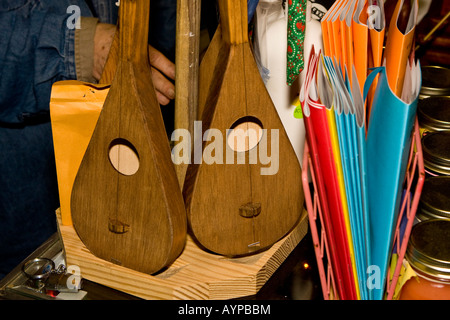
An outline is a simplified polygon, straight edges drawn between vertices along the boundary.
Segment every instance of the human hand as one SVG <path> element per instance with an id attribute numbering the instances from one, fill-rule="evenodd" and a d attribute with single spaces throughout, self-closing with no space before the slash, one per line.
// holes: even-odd
<path id="1" fill-rule="evenodd" d="M 175 85 L 168 79 L 175 80 L 175 64 L 173 63 L 160 52 L 151 46 L 149 45 L 148 51 L 149 53 L 149 59 L 151 66 L 152 74 L 152 78 L 158 100 L 161 105 L 167 105 L 171 100 L 175 98 Z"/>
<path id="2" fill-rule="evenodd" d="M 175 64 L 173 63 L 160 52 L 151 46 L 149 46 L 148 49 L 149 60 L 151 67 L 152 75 L 152 79 L 158 101 L 161 105 L 167 105 L 171 100 L 175 98 L 175 86 L 171 80 L 175 80 Z M 102 23 L 98 23 L 96 29 L 94 40 L 94 57 L 93 76 L 97 81 L 101 78 L 111 47 L 116 29 L 116 25 Z"/>

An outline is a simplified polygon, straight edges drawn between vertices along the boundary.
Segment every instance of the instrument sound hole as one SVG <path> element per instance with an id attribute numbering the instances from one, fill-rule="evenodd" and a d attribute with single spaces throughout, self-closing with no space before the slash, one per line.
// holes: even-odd
<path id="1" fill-rule="evenodd" d="M 260 120 L 254 117 L 250 116 L 246 116 L 237 120 L 231 127 L 228 133 L 227 140 L 228 145 L 233 151 L 238 152 L 245 152 L 250 150 L 257 146 L 261 139 L 263 135 L 263 129 L 262 124 Z"/>
<path id="2" fill-rule="evenodd" d="M 111 163 L 115 170 L 124 175 L 129 176 L 134 175 L 138 171 L 140 163 L 139 156 L 137 150 L 129 141 L 119 138 L 112 141 L 109 148 L 109 159 Z"/>

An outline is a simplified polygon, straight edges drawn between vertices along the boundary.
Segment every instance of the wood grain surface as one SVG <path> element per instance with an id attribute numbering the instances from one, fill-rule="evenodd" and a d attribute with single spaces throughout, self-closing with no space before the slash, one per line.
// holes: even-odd
<path id="1" fill-rule="evenodd" d="M 148 23 L 150 6 L 149 1 L 121 0 L 119 12 L 119 31 L 118 64 L 108 95 L 74 183 L 71 202 L 71 209 L 74 228 L 90 252 L 102 259 L 145 273 L 155 273 L 174 261 L 184 248 L 187 228 L 184 204 L 173 163 L 164 124 L 151 79 L 151 72 L 148 56 Z M 117 145 L 123 145 L 134 151 L 139 163 L 136 173 L 123 172 L 120 163 L 113 165 L 109 153 L 112 147 Z"/>
<path id="2" fill-rule="evenodd" d="M 268 280 L 305 236 L 308 229 L 308 216 L 306 211 L 303 212 L 299 222 L 289 234 L 265 251 L 251 256 L 236 258 L 229 258 L 203 250 L 189 235 L 187 238 L 186 245 L 182 254 L 169 266 L 157 274 L 151 275 L 143 273 L 117 265 L 94 256 L 86 247 L 80 239 L 72 226 L 62 225 L 60 211 L 57 209 L 58 231 L 63 242 L 67 265 L 79 266 L 82 278 L 95 282 L 144 299 L 159 300 L 208 300 L 230 299 L 255 295 Z"/>
<path id="3" fill-rule="evenodd" d="M 200 244 L 213 252 L 229 256 L 245 255 L 266 249 L 289 232 L 300 218 L 304 198 L 301 183 L 301 172 L 300 165 L 273 103 L 261 78 L 248 41 L 247 28 L 247 0 L 220 0 L 220 30 L 215 35 L 200 67 L 200 75 L 199 100 L 203 132 L 209 129 L 219 130 L 222 137 L 227 137 L 227 130 L 237 123 L 256 123 L 266 130 L 263 135 L 263 141 L 254 149 L 259 151 L 258 161 L 250 163 L 251 151 L 233 153 L 234 163 L 194 163 L 189 166 L 184 186 L 184 192 L 189 224 L 193 235 Z M 261 159 L 261 150 L 265 151 L 277 161 L 278 169 L 272 174 L 262 174 L 267 165 Z M 210 136 L 204 137 L 203 152 L 208 148 L 215 139 Z M 257 215 L 241 214 L 248 207 L 259 207 Z M 222 149 L 214 152 L 222 152 L 223 158 L 229 151 L 227 142 L 223 141 Z M 244 164 L 237 163 L 237 157 L 244 157 Z"/>
<path id="4" fill-rule="evenodd" d="M 194 121 L 197 120 L 198 101 L 199 69 L 200 24 L 201 10 L 201 0 L 177 0 L 177 20 L 176 43 L 176 71 L 175 94 L 175 129 L 187 129 L 192 137 L 193 133 Z M 176 160 L 177 165 L 175 166 L 180 187 L 183 188 L 188 163 L 180 163 Z M 191 140 L 191 149 L 194 143 Z M 175 157 L 180 156 L 175 153 Z"/>

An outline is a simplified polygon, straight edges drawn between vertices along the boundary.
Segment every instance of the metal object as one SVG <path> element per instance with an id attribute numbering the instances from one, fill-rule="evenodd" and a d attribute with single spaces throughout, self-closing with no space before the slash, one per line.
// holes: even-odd
<path id="1" fill-rule="evenodd" d="M 30 281 L 28 284 L 38 292 L 46 294 L 48 290 L 62 292 L 67 292 L 74 293 L 78 292 L 81 287 L 81 278 L 67 272 L 65 265 L 61 265 L 57 268 L 55 268 L 55 264 L 53 260 L 46 258 L 39 257 L 25 262 L 22 266 L 22 271 Z"/>
<path id="2" fill-rule="evenodd" d="M 26 300 L 29 299 L 46 300 L 63 299 L 81 299 L 85 295 L 85 291 L 81 290 L 81 276 L 78 274 L 72 274 L 71 270 L 76 269 L 72 266 L 66 268 L 62 245 L 58 233 L 55 233 L 29 256 L 0 281 L 0 299 Z M 67 294 L 76 292 L 76 294 L 71 296 L 61 297 L 61 293 Z"/>
<path id="3" fill-rule="evenodd" d="M 407 260 L 416 271 L 429 277 L 443 281 L 450 282 L 450 220 L 441 220 L 429 220 L 415 225 L 412 230 L 410 239 L 406 253 Z"/>
<path id="4" fill-rule="evenodd" d="M 22 271 L 29 279 L 34 280 L 45 280 L 50 275 L 51 271 L 55 268 L 55 264 L 51 259 L 45 258 L 36 258 L 25 262 L 22 266 Z"/>
<path id="5" fill-rule="evenodd" d="M 425 180 L 416 217 L 419 221 L 423 221 L 433 219 L 450 219 L 450 177 L 444 176 L 440 176 L 436 177 L 430 177 Z"/>
<path id="6" fill-rule="evenodd" d="M 437 131 L 450 130 L 450 96 L 430 96 L 430 97 L 419 100 L 418 105 L 417 114 L 420 126 L 422 131 L 431 132 Z"/>
<path id="7" fill-rule="evenodd" d="M 444 67 L 438 66 L 421 66 L 422 76 L 422 85 L 419 98 L 422 99 L 431 96 L 445 96 L 450 95 L 450 69 Z"/>
<path id="8" fill-rule="evenodd" d="M 441 131 L 429 133 L 422 138 L 422 142 L 423 154 L 425 170 L 428 174 L 432 176 L 443 175 L 450 175 L 450 131 L 449 130 L 445 131 Z"/>

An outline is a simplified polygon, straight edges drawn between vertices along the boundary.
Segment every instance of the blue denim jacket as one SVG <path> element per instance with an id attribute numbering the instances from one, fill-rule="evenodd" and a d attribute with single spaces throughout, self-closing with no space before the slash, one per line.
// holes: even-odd
<path id="1" fill-rule="evenodd" d="M 71 16 L 72 12 L 67 13 L 67 8 L 71 5 L 78 5 L 82 16 L 93 16 L 85 2 L 81 0 L 1 0 L 0 7 L 0 123 L 25 123 L 48 113 L 51 88 L 54 81 L 76 78 L 74 56 L 74 28 L 67 28 L 67 19 Z"/>
<path id="2" fill-rule="evenodd" d="M 72 12 L 67 13 L 68 5 L 79 5 L 81 15 L 89 16 L 93 15 L 83 0 L 0 0 L 0 279 L 56 231 L 55 210 L 59 205 L 59 200 L 51 128 L 49 121 L 49 105 L 52 85 L 56 80 L 75 79 L 74 38 L 74 28 L 67 28 L 67 20 L 71 18 Z"/>
<path id="3" fill-rule="evenodd" d="M 68 27 L 67 22 L 73 22 L 73 11 L 67 12 L 70 5 L 77 5 L 80 9 L 80 16 L 97 16 L 101 22 L 116 23 L 118 8 L 114 5 L 117 0 L 0 0 L 0 279 L 16 266 L 51 235 L 56 232 L 55 211 L 59 204 L 59 200 L 51 126 L 49 120 L 49 107 L 52 84 L 56 81 L 76 78 L 74 43 L 75 30 Z M 176 6 L 176 0 L 155 0 L 151 3 L 171 3 L 172 7 L 169 14 L 173 17 Z"/>

